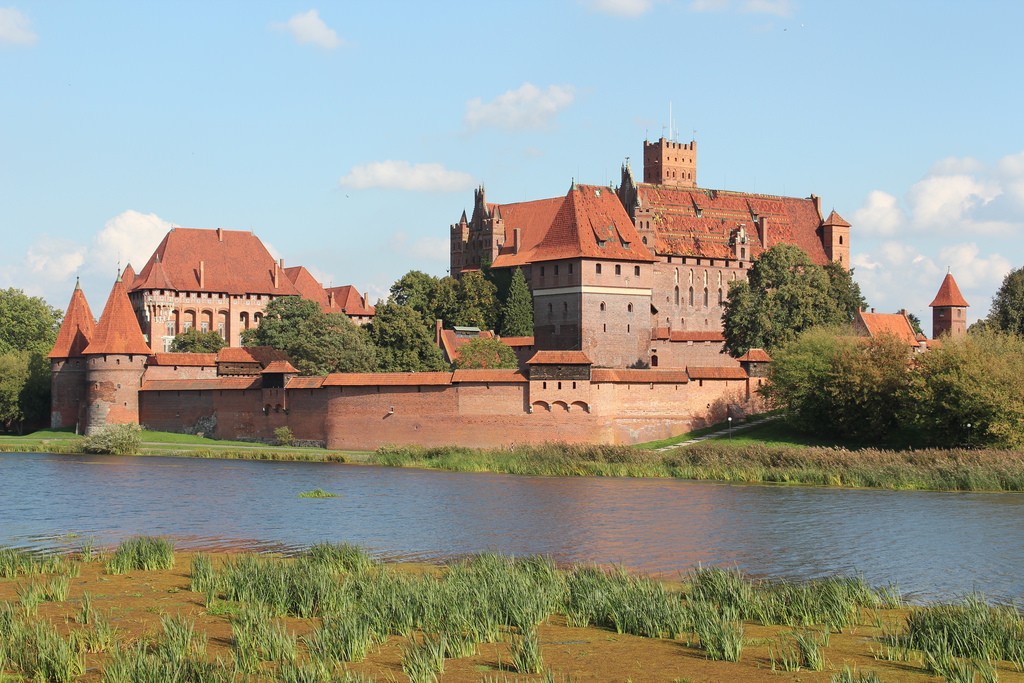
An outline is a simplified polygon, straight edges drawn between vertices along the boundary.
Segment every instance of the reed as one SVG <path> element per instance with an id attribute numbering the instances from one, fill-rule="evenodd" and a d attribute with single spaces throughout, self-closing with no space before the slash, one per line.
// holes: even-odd
<path id="1" fill-rule="evenodd" d="M 255 673 L 263 661 L 282 662 L 294 662 L 297 656 L 297 639 L 294 633 L 289 632 L 284 624 L 271 618 L 265 611 L 258 609 L 249 609 L 240 613 L 232 622 L 232 650 L 237 668 L 246 673 Z"/>
<path id="2" fill-rule="evenodd" d="M 17 627 L 11 635 L 12 639 L 8 643 L 8 657 L 25 679 L 44 681 L 51 683 L 71 683 L 84 673 L 84 659 L 71 640 L 62 637 L 49 621 L 39 621 L 34 623 Z"/>
<path id="3" fill-rule="evenodd" d="M 442 637 L 432 641 L 429 637 L 424 637 L 423 643 L 417 643 L 414 638 L 410 645 L 401 649 L 401 661 L 402 669 L 411 683 L 436 683 L 438 676 L 444 669 L 444 656 L 445 646 Z"/>
<path id="4" fill-rule="evenodd" d="M 567 622 L 571 626 L 584 627 L 590 624 L 613 629 L 617 632 L 648 637 L 676 637 L 683 632 L 684 614 L 679 596 L 666 591 L 661 584 L 644 577 L 632 577 L 620 569 L 610 572 L 594 567 L 575 568 L 567 577 L 567 596 L 564 606 Z"/>
<path id="5" fill-rule="evenodd" d="M 172 568 L 174 564 L 174 554 L 173 543 L 168 539 L 152 537 L 135 537 L 122 542 L 118 547 L 106 565 L 107 572 L 111 574 L 123 574 L 133 570 L 143 570 L 147 571 Z"/>
<path id="6" fill-rule="evenodd" d="M 68 576 L 61 575 L 52 577 L 43 589 L 44 600 L 48 602 L 62 602 L 66 600 L 68 596 L 70 588 L 70 580 Z"/>
<path id="7" fill-rule="evenodd" d="M 341 615 L 324 617 L 321 626 L 303 639 L 312 660 L 329 669 L 340 663 L 360 661 L 366 657 L 374 639 L 369 623 L 350 612 Z"/>
<path id="8" fill-rule="evenodd" d="M 843 669 L 831 677 L 831 683 L 884 683 L 875 671 L 859 671 L 855 668 L 851 669 L 848 665 L 844 665 Z"/>
<path id="9" fill-rule="evenodd" d="M 254 555 L 243 555 L 225 562 L 216 579 L 220 594 L 227 600 L 262 606 L 276 616 L 294 616 L 305 618 L 337 613 L 342 610 L 348 600 L 337 577 L 327 568 L 316 563 L 303 561 L 294 562 L 273 558 L 264 558 Z"/>
<path id="10" fill-rule="evenodd" d="M 906 618 L 902 642 L 907 646 L 924 652 L 926 657 L 941 667 L 946 655 L 982 661 L 991 659 L 1012 661 L 1020 657 L 1021 643 L 1024 638 L 1024 618 L 1016 608 L 1003 606 L 989 606 L 979 595 L 969 595 L 960 604 L 942 605 L 913 609 Z"/>
<path id="11" fill-rule="evenodd" d="M 739 661 L 743 646 L 743 626 L 735 609 L 719 610 L 709 603 L 703 602 L 692 603 L 690 622 L 708 659 L 735 662 Z"/>
<path id="12" fill-rule="evenodd" d="M 26 615 L 36 615 L 38 605 L 46 601 L 46 588 L 33 580 L 26 584 L 19 585 L 16 589 L 16 593 L 23 610 Z"/>
<path id="13" fill-rule="evenodd" d="M 33 553 L 18 549 L 6 547 L 0 547 L 0 578 L 14 578 L 20 576 L 33 576 L 43 574 L 70 573 L 69 565 L 72 564 L 68 559 L 57 555 Z"/>
<path id="14" fill-rule="evenodd" d="M 299 498 L 308 498 L 315 499 L 332 498 L 337 497 L 337 494 L 332 493 L 320 488 L 317 488 L 309 491 L 300 492 L 298 495 Z"/>
<path id="15" fill-rule="evenodd" d="M 212 590 L 216 592 L 217 586 L 217 577 L 210 556 L 204 553 L 198 553 L 192 556 L 190 563 L 190 590 L 197 592 L 206 594 Z"/>
<path id="16" fill-rule="evenodd" d="M 375 567 L 377 563 L 360 547 L 344 543 L 336 544 L 320 543 L 310 547 L 304 556 L 311 562 L 324 566 L 333 571 L 341 573 L 348 572 L 362 572 Z"/>
<path id="17" fill-rule="evenodd" d="M 513 636 L 510 655 L 512 664 L 517 672 L 529 674 L 540 674 L 543 667 L 541 651 L 537 628 L 533 627 Z"/>
<path id="18" fill-rule="evenodd" d="M 92 619 L 91 628 L 81 630 L 74 632 L 75 641 L 79 650 L 91 653 L 104 652 L 109 650 L 114 646 L 118 639 L 120 631 L 105 618 L 99 615 L 93 615 Z"/>

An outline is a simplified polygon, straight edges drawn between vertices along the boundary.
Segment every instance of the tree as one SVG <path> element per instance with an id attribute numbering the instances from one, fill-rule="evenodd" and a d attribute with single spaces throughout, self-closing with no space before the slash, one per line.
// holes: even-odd
<path id="1" fill-rule="evenodd" d="M 867 302 L 862 293 L 858 283 L 853 278 L 853 269 L 848 270 L 840 263 L 836 261 L 831 261 L 823 267 L 829 280 L 829 287 L 828 291 L 829 297 L 845 315 L 848 322 L 853 322 L 857 311 L 867 308 Z"/>
<path id="2" fill-rule="evenodd" d="M 432 330 L 428 328 L 419 312 L 409 306 L 390 302 L 377 307 L 373 321 L 367 325 L 369 338 L 376 348 L 377 370 L 384 372 L 440 371 L 448 368 L 435 341 Z"/>
<path id="3" fill-rule="evenodd" d="M 171 345 L 171 351 L 177 353 L 216 353 L 227 344 L 217 331 L 203 332 L 196 328 L 192 328 L 187 331 L 175 336 Z"/>
<path id="4" fill-rule="evenodd" d="M 828 269 L 815 265 L 801 249 L 792 245 L 780 244 L 764 252 L 749 270 L 747 282 L 735 282 L 730 288 L 723 321 L 726 346 L 731 353 L 738 356 L 753 348 L 761 348 L 771 351 L 793 339 L 801 332 L 814 326 L 841 325 L 852 319 L 854 307 L 859 307 L 863 300 L 855 283 L 834 269 Z"/>
<path id="5" fill-rule="evenodd" d="M 497 290 L 495 285 L 487 279 L 481 271 L 471 271 L 463 274 L 459 281 L 458 292 L 458 304 L 453 322 L 457 325 L 477 327 L 483 330 L 491 330 L 496 326 L 498 304 L 496 294 Z"/>
<path id="6" fill-rule="evenodd" d="M 923 330 L 921 325 L 921 321 L 919 317 L 913 313 L 908 312 L 906 315 L 908 319 L 915 334 L 919 334 L 923 335 Z"/>
<path id="7" fill-rule="evenodd" d="M 524 337 L 533 336 L 534 332 L 533 305 L 532 296 L 521 268 L 517 267 L 514 271 L 506 300 L 502 309 L 502 320 L 500 332 L 501 336 L 516 337 Z"/>
<path id="8" fill-rule="evenodd" d="M 868 339 L 852 337 L 846 329 L 817 327 L 806 331 L 774 352 L 767 383 L 761 393 L 775 405 L 785 410 L 788 421 L 799 429 L 811 433 L 865 441 L 883 440 L 895 433 L 902 425 L 910 382 L 910 346 L 890 334 Z"/>
<path id="9" fill-rule="evenodd" d="M 921 355 L 916 364 L 911 404 L 915 407 L 914 421 L 918 428 L 921 442 L 941 446 L 968 445 L 1019 449 L 1024 446 L 1024 363 L 1024 338 L 1013 334 L 981 331 L 961 338 L 945 337 L 941 346 Z"/>
<path id="10" fill-rule="evenodd" d="M 993 298 L 987 321 L 998 330 L 1018 335 L 1024 335 L 1024 267 L 1012 271 L 1005 276 L 1001 285 Z"/>
<path id="11" fill-rule="evenodd" d="M 306 375 L 321 375 L 333 372 L 371 372 L 376 364 L 376 353 L 366 334 L 344 315 L 323 313 L 315 302 L 292 296 L 276 298 L 268 304 L 259 327 L 243 332 L 243 342 L 248 346 L 270 346 L 285 352 L 299 371 Z"/>
<path id="12" fill-rule="evenodd" d="M 518 361 L 514 351 L 511 347 L 497 339 L 489 338 L 476 338 L 467 343 L 459 349 L 459 357 L 455 364 L 458 369 L 513 369 L 518 368 Z"/>
<path id="13" fill-rule="evenodd" d="M 62 311 L 50 306 L 41 297 L 30 297 L 17 288 L 0 289 L 0 355 L 14 354 L 4 364 L 3 392 L 5 396 L 2 422 L 9 428 L 15 427 L 20 431 L 24 423 L 46 424 L 50 408 L 50 365 L 47 356 L 54 345 L 63 315 Z M 17 396 L 16 406 L 7 402 Z"/>
<path id="14" fill-rule="evenodd" d="M 413 270 L 404 275 L 392 285 L 388 302 L 411 308 L 421 315 L 425 324 L 432 325 L 437 317 L 438 302 L 437 298 L 439 279 L 420 271 Z M 454 279 L 452 283 L 445 286 L 452 290 Z M 454 304 L 454 294 L 452 298 Z"/>

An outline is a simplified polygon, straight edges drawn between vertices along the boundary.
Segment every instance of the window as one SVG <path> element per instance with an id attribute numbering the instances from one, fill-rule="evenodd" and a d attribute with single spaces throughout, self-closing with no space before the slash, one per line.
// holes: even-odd
<path id="1" fill-rule="evenodd" d="M 209 332 L 209 323 L 206 321 L 202 321 L 200 326 L 203 333 L 205 333 Z"/>
<path id="2" fill-rule="evenodd" d="M 678 286 L 676 286 L 674 290 L 674 302 L 676 306 L 678 306 L 680 302 L 680 291 Z"/>
<path id="3" fill-rule="evenodd" d="M 705 308 L 708 307 L 709 303 L 709 292 L 707 288 L 704 289 L 703 298 L 703 305 Z"/>
<path id="4" fill-rule="evenodd" d="M 219 336 L 223 339 L 225 339 L 225 327 L 224 323 L 220 322 L 222 323 L 218 323 L 218 332 Z"/>
<path id="5" fill-rule="evenodd" d="M 596 274 L 600 275 L 602 272 L 602 264 L 598 263 L 596 265 Z"/>
<path id="6" fill-rule="evenodd" d="M 606 303 L 603 301 L 599 303 L 599 308 L 602 312 L 606 310 Z"/>
<path id="7" fill-rule="evenodd" d="M 694 302 L 694 288 L 691 286 L 689 289 L 689 301 L 688 305 L 693 308 Z"/>
<path id="8" fill-rule="evenodd" d="M 183 328 L 184 326 L 184 332 L 188 332 L 192 327 L 192 322 L 187 320 L 184 323 Z"/>
<path id="9" fill-rule="evenodd" d="M 615 266 L 615 275 L 617 276 L 621 275 L 621 265 L 617 264 Z"/>
<path id="10" fill-rule="evenodd" d="M 843 237 L 841 234 L 839 237 L 839 244 L 842 245 L 843 243 Z"/>
<path id="11" fill-rule="evenodd" d="M 628 303 L 627 306 L 627 311 L 628 313 L 632 313 L 633 311 L 633 305 L 632 303 Z"/>
<path id="12" fill-rule="evenodd" d="M 540 268 L 540 276 L 543 277 L 544 277 L 545 273 L 545 268 L 546 267 L 542 266 Z"/>
<path id="13" fill-rule="evenodd" d="M 723 289 L 719 288 L 718 293 L 718 304 L 722 306 L 724 298 L 723 295 Z"/>
<path id="14" fill-rule="evenodd" d="M 574 264 L 570 263 L 568 265 L 567 263 L 568 270 L 568 274 L 570 274 L 570 276 L 573 272 L 573 265 Z"/>
<path id="15" fill-rule="evenodd" d="M 674 273 L 675 283 L 678 284 L 679 282 L 679 269 L 675 267 Z"/>
<path id="16" fill-rule="evenodd" d="M 658 356 L 656 355 L 652 355 L 651 358 L 651 367 L 658 367 Z"/>
<path id="17" fill-rule="evenodd" d="M 554 267 L 554 274 L 556 277 L 559 273 L 559 268 L 558 264 L 555 264 Z"/>
<path id="18" fill-rule="evenodd" d="M 170 336 L 174 336 L 175 332 L 174 325 L 174 321 L 169 319 L 166 323 L 166 335 Z"/>

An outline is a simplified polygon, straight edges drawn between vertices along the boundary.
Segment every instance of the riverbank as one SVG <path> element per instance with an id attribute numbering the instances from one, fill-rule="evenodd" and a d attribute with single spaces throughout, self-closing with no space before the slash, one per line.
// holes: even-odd
<path id="1" fill-rule="evenodd" d="M 30 679 L 93 681 L 165 680 L 158 674 L 169 667 L 205 681 L 436 681 L 468 682 L 543 681 L 776 681 L 936 681 L 958 669 L 969 675 L 995 673 L 1004 682 L 1024 681 L 1024 623 L 1019 612 L 969 600 L 956 605 L 909 608 L 890 590 L 874 590 L 855 579 L 835 578 L 803 583 L 756 583 L 732 571 L 702 569 L 670 583 L 589 567 L 557 568 L 548 561 L 486 555 L 445 566 L 380 565 L 355 547 L 318 545 L 298 559 L 177 552 L 160 539 L 148 539 L 102 555 L 89 548 L 83 554 L 46 559 L 0 550 L 0 671 Z"/>

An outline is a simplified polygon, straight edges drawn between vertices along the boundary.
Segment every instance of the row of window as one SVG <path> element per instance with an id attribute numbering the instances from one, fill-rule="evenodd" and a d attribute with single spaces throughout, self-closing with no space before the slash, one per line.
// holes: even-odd
<path id="1" fill-rule="evenodd" d="M 614 264 L 614 274 L 617 276 L 621 276 L 622 268 L 620 264 Z M 598 275 L 602 274 L 602 263 L 595 263 L 595 271 Z M 639 277 L 641 273 L 641 267 L 637 264 L 634 268 L 634 275 Z"/>
<path id="2" fill-rule="evenodd" d="M 688 304 L 691 308 L 695 306 L 695 291 L 693 287 L 689 287 L 688 292 Z M 709 289 L 705 287 L 703 290 L 703 307 L 709 307 Z M 676 306 L 680 305 L 680 289 L 678 286 L 674 288 L 674 302 Z M 724 301 L 724 290 L 720 287 L 717 291 L 718 305 L 722 305 Z"/>

